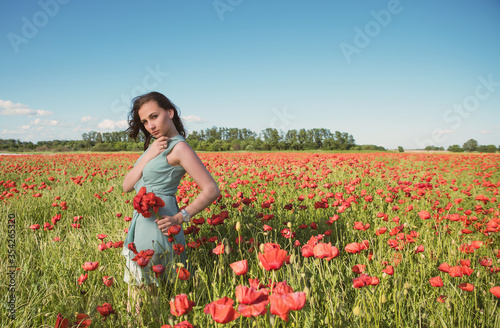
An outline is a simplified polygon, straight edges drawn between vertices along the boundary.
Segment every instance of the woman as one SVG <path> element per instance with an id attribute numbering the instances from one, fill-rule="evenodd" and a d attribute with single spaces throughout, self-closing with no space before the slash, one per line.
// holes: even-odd
<path id="1" fill-rule="evenodd" d="M 126 193 L 134 190 L 139 191 L 141 187 L 146 187 L 147 192 L 153 192 L 165 202 L 165 206 L 159 209 L 159 213 L 162 219 L 156 219 L 154 215 L 149 218 L 144 217 L 134 210 L 133 217 L 124 244 L 123 254 L 126 258 L 127 267 L 124 280 L 129 283 L 129 298 L 131 294 L 130 285 L 138 285 L 142 283 L 147 286 L 157 282 L 150 264 L 142 269 L 131 259 L 135 256 L 128 248 L 129 243 L 134 242 L 137 251 L 151 249 L 155 251 L 152 261 L 155 265 L 161 264 L 168 269 L 172 268 L 172 264 L 179 261 L 174 254 L 172 243 L 168 241 L 167 228 L 173 225 L 181 225 L 185 222 L 189 222 L 191 217 L 208 207 L 220 194 L 218 186 L 199 158 L 190 146 L 185 142 L 185 132 L 176 107 L 162 93 L 152 92 L 134 98 L 129 120 L 129 127 L 127 131 L 132 139 L 136 139 L 141 130 L 145 136 L 144 152 L 124 179 L 123 188 Z M 174 195 L 185 172 L 189 174 L 201 189 L 201 193 L 184 209 L 180 212 Z M 186 245 L 182 229 L 175 237 L 175 243 Z M 185 250 L 180 257 L 180 261 L 185 263 Z M 156 139 L 149 145 L 152 137 Z M 127 307 L 130 313 L 130 303 Z M 135 308 L 139 311 L 138 304 Z"/>

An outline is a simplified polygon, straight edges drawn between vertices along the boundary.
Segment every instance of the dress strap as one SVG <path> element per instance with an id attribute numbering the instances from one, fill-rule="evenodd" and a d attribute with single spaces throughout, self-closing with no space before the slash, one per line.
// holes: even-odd
<path id="1" fill-rule="evenodd" d="M 168 146 L 166 150 L 161 153 L 161 155 L 165 157 L 170 153 L 173 148 L 178 142 L 185 141 L 185 140 L 181 135 L 177 135 L 172 138 L 171 139 L 168 143 Z"/>

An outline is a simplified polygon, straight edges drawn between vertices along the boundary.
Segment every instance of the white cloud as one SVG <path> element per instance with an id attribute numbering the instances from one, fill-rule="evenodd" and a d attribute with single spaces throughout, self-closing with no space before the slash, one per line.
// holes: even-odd
<path id="1" fill-rule="evenodd" d="M 46 116 L 54 114 L 49 111 L 31 109 L 27 105 L 19 103 L 14 103 L 9 100 L 5 101 L 0 99 L 0 115 L 15 116 Z"/>
<path id="2" fill-rule="evenodd" d="M 487 130 L 481 130 L 481 133 L 486 134 L 488 134 L 492 132 L 493 131 Z"/>
<path id="3" fill-rule="evenodd" d="M 62 125 L 59 121 L 55 120 L 42 120 L 37 118 L 33 121 L 30 122 L 30 124 L 44 126 L 58 126 Z"/>
<path id="4" fill-rule="evenodd" d="M 106 130 L 122 130 L 128 127 L 128 123 L 127 120 L 114 121 L 107 119 L 98 124 L 97 128 L 99 129 Z"/>
<path id="5" fill-rule="evenodd" d="M 200 117 L 193 115 L 189 115 L 184 117 L 181 118 L 186 122 L 193 123 L 207 122 L 206 121 L 206 120 Z"/>
<path id="6" fill-rule="evenodd" d="M 450 129 L 447 129 L 439 131 L 443 134 L 449 134 L 454 132 L 454 131 Z"/>
<path id="7" fill-rule="evenodd" d="M 1 133 L 3 135 L 18 134 L 22 133 L 21 131 L 15 130 L 11 130 L 3 129 Z"/>
<path id="8" fill-rule="evenodd" d="M 97 120 L 97 118 L 89 116 L 85 116 L 81 117 L 80 121 L 83 122 L 88 122 Z"/>

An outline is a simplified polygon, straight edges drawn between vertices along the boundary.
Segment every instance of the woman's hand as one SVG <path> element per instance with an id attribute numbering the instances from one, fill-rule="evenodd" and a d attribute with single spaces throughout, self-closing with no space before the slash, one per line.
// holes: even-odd
<path id="1" fill-rule="evenodd" d="M 170 226 L 175 225 L 181 225 L 181 228 L 183 223 L 182 216 L 182 215 L 179 211 L 179 213 L 173 216 L 162 215 L 163 219 L 160 220 L 156 219 L 155 221 L 160 229 L 164 235 L 167 235 L 167 230 Z"/>
<path id="2" fill-rule="evenodd" d="M 166 150 L 168 146 L 168 142 L 172 139 L 165 136 L 162 136 L 157 139 L 150 145 L 150 149 L 148 151 L 149 158 L 150 160 L 156 157 L 161 153 Z"/>

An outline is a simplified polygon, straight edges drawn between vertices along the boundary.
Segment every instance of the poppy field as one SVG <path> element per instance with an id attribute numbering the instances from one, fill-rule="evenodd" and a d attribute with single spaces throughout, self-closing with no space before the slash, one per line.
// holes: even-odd
<path id="1" fill-rule="evenodd" d="M 151 289 L 141 288 L 140 315 L 127 311 L 128 286 L 123 280 L 126 259 L 120 255 L 134 208 L 134 192 L 123 194 L 122 189 L 123 178 L 140 154 L 72 154 L 0 156 L 0 200 L 2 204 L 2 224 L 0 235 L 3 241 L 0 288 L 0 327 L 11 327 L 386 327 L 500 327 L 500 239 L 500 206 L 498 200 L 500 155 L 494 154 L 355 153 L 200 153 L 200 157 L 219 185 L 221 196 L 183 227 L 187 245 L 174 244 L 175 256 L 187 251 L 187 266 L 177 262 L 167 269 L 152 262 L 150 252 L 133 250 L 138 264 L 150 267 L 158 278 L 159 286 Z M 176 196 L 180 208 L 194 199 L 201 191 L 189 176 L 184 176 Z"/>

